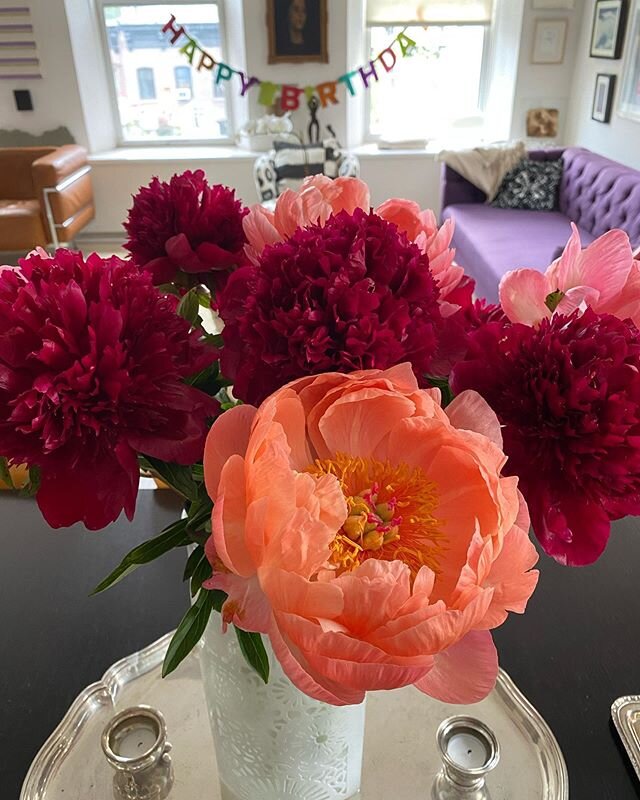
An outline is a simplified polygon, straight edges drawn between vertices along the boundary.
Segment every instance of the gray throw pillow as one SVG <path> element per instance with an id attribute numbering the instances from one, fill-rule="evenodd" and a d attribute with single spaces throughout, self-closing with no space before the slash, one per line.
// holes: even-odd
<path id="1" fill-rule="evenodd" d="M 557 209 L 559 189 L 563 170 L 563 164 L 562 159 L 547 161 L 535 161 L 528 159 L 523 159 L 519 164 L 507 173 L 491 205 L 498 208 L 552 211 Z"/>

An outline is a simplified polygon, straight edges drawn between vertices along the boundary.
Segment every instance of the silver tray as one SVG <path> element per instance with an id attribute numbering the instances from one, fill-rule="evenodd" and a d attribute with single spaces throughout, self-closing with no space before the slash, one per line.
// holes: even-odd
<path id="1" fill-rule="evenodd" d="M 172 634 L 168 634 L 145 649 L 121 660 L 108 669 L 101 681 L 91 685 L 81 693 L 33 761 L 23 785 L 19 800 L 108 800 L 111 796 L 112 772 L 99 748 L 102 728 L 115 713 L 126 707 L 146 703 L 159 709 L 165 715 L 176 779 L 170 800 L 220 800 L 214 752 L 200 676 L 199 652 L 197 648 L 169 678 L 161 679 L 161 664 Z M 411 687 L 390 692 L 370 693 L 367 702 L 362 800 L 412 800 L 427 796 L 440 765 L 434 737 L 439 724 L 447 715 L 467 713 L 486 722 L 494 731 L 501 745 L 501 761 L 487 781 L 493 800 L 568 800 L 568 779 L 565 761 L 550 729 L 504 671 L 500 672 L 495 690 L 481 703 L 466 707 L 448 705 L 432 700 Z"/>
<path id="2" fill-rule="evenodd" d="M 611 706 L 611 715 L 616 728 L 638 777 L 640 780 L 640 695 L 619 697 Z"/>

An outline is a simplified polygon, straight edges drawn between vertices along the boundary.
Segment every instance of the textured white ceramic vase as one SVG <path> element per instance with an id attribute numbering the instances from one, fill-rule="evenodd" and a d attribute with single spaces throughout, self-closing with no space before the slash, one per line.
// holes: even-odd
<path id="1" fill-rule="evenodd" d="M 221 633 L 219 615 L 214 613 L 205 632 L 201 654 L 202 675 L 216 750 L 218 769 L 223 800 L 283 800 L 290 797 L 299 800 L 346 800 L 358 794 L 361 777 L 365 710 L 364 705 L 335 707 L 311 699 L 298 690 L 284 674 L 264 636 L 270 663 L 270 680 L 266 686 L 245 661 L 232 628 L 225 635 Z"/>

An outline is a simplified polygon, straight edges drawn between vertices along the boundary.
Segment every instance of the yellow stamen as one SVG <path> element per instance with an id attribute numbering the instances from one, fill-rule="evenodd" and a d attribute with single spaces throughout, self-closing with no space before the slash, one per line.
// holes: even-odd
<path id="1" fill-rule="evenodd" d="M 351 571 L 368 558 L 373 557 L 385 560 L 399 559 L 408 565 L 414 578 L 422 566 L 428 566 L 438 574 L 440 559 L 446 547 L 446 537 L 441 528 L 443 521 L 434 516 L 439 500 L 436 484 L 428 479 L 422 469 L 405 463 L 395 464 L 338 453 L 333 459 L 318 460 L 306 470 L 316 476 L 332 474 L 338 479 L 347 503 L 349 516 L 331 544 L 330 566 L 340 573 Z"/>

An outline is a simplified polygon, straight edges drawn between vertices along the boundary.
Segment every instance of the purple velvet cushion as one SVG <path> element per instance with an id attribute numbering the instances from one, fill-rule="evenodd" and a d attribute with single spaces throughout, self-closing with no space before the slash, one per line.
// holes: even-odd
<path id="1" fill-rule="evenodd" d="M 558 250 L 566 244 L 571 232 L 569 219 L 560 212 L 534 211 L 514 209 L 500 209 L 478 204 L 461 204 L 447 207 L 443 213 L 444 219 L 453 218 L 455 222 L 453 245 L 456 250 L 456 260 L 476 282 L 476 295 L 495 303 L 498 299 L 498 284 L 503 274 L 509 270 L 521 267 L 529 267 L 544 271 L 557 256 Z M 580 229 L 583 247 L 593 241 L 594 236 L 588 232 Z"/>

